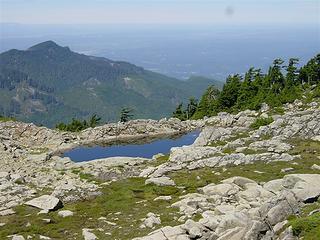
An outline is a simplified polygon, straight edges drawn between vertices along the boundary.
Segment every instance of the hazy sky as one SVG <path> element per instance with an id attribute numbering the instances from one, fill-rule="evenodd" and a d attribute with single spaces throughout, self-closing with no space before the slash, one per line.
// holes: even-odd
<path id="1" fill-rule="evenodd" d="M 216 23 L 237 24 L 249 23 L 258 24 L 266 24 L 285 23 L 300 24 L 320 23 L 320 0 L 238 0 L 234 1 L 228 0 L 149 0 L 0 0 L 1 13 L 0 16 L 0 22 L 13 23 L 39 23 L 43 24 L 52 23 L 58 24 L 63 23 L 73 24 L 112 23 L 141 23 L 145 24 L 152 23 L 166 24 L 168 23 L 179 24 L 183 23 L 188 24 L 212 24 Z"/>

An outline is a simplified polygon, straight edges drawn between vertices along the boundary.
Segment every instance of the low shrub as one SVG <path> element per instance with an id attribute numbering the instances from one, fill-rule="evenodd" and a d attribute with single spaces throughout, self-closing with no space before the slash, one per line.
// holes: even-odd
<path id="1" fill-rule="evenodd" d="M 250 127 L 254 129 L 258 129 L 262 126 L 265 126 L 270 124 L 274 121 L 272 117 L 264 118 L 260 117 L 258 118 L 257 118 L 255 122 L 250 125 Z"/>

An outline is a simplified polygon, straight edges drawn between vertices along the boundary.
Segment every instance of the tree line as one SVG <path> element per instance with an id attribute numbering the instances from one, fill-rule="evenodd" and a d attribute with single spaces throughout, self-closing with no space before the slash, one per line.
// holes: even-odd
<path id="1" fill-rule="evenodd" d="M 237 112 L 247 109 L 258 110 L 263 102 L 273 107 L 281 106 L 282 104 L 292 102 L 297 99 L 301 99 L 304 95 L 309 98 L 320 97 L 320 53 L 310 60 L 302 67 L 298 68 L 299 59 L 295 58 L 290 58 L 287 64 L 280 58 L 274 60 L 272 66 L 270 66 L 266 74 L 262 73 L 261 69 L 251 68 L 243 75 L 237 74 L 228 76 L 221 92 L 213 86 L 209 86 L 202 96 L 199 101 L 191 97 L 185 109 L 182 104 L 179 104 L 173 113 L 173 117 L 176 117 L 182 120 L 191 119 L 199 119 L 205 116 L 212 116 L 222 111 L 231 112 Z"/>
<path id="2" fill-rule="evenodd" d="M 63 123 L 63 122 L 56 124 L 56 129 L 63 131 L 78 132 L 88 128 L 93 128 L 101 124 L 101 117 L 100 117 L 95 114 L 94 114 L 87 120 L 78 120 L 80 119 L 73 118 L 70 123 Z M 133 110 L 129 108 L 122 108 L 120 115 L 119 121 L 122 122 L 126 122 L 130 120 L 133 116 L 132 112 Z"/>

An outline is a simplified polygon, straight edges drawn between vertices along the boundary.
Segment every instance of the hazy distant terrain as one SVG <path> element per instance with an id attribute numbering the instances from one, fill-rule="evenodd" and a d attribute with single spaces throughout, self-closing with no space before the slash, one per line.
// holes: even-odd
<path id="1" fill-rule="evenodd" d="M 39 42 L 52 39 L 63 46 L 67 45 L 76 51 L 91 55 L 107 57 L 116 60 L 124 60 L 154 71 L 178 78 L 187 78 L 191 75 L 200 75 L 212 77 L 222 80 L 230 73 L 244 73 L 251 65 L 265 69 L 277 57 L 287 58 L 292 57 L 299 57 L 302 63 L 316 54 L 320 49 L 320 37 L 318 26 L 314 25 L 302 26 L 244 26 L 240 27 L 212 26 L 171 26 L 133 26 L 115 25 L 111 26 L 105 25 L 86 25 L 82 26 L 62 25 L 33 25 L 1 24 L 1 39 L 0 52 L 13 48 L 24 49 Z"/>
<path id="2" fill-rule="evenodd" d="M 134 110 L 134 118 L 160 118 L 169 116 L 180 102 L 186 102 L 190 96 L 200 97 L 203 91 L 210 85 L 221 87 L 221 82 L 201 77 L 191 77 L 186 82 L 147 70 L 129 63 L 121 61 L 115 61 L 105 58 L 89 56 L 71 51 L 68 47 L 63 47 L 50 40 L 29 48 L 24 51 L 13 49 L 0 54 L 0 115 L 13 116 L 20 120 L 29 121 L 53 127 L 57 122 L 70 120 L 75 117 L 84 118 L 95 113 L 102 117 L 103 121 L 119 121 L 119 114 L 122 108 L 126 107 Z"/>

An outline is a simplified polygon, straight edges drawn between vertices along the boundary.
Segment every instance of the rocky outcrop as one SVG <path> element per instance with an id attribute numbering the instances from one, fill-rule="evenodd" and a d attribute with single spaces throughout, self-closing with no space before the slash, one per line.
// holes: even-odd
<path id="1" fill-rule="evenodd" d="M 245 240 L 260 239 L 279 239 L 281 233 L 281 239 L 286 239 L 282 236 L 290 236 L 294 239 L 290 231 L 285 232 L 279 231 L 285 226 L 287 217 L 292 214 L 296 214 L 304 203 L 317 201 L 320 195 L 319 174 L 294 174 L 286 175 L 283 179 L 273 180 L 261 185 L 249 179 L 241 177 L 233 177 L 225 180 L 219 184 L 211 184 L 199 189 L 201 193 L 188 194 L 179 201 L 173 204 L 172 207 L 178 207 L 181 214 L 187 217 L 191 217 L 196 214 L 201 214 L 202 218 L 197 222 L 190 219 L 183 224 L 175 227 L 164 227 L 149 234 L 148 236 L 136 239 L 144 240 L 159 239 L 169 240 L 170 239 L 241 239 Z"/>
<path id="2" fill-rule="evenodd" d="M 311 103 L 308 110 L 301 110 L 289 111 L 282 115 L 273 115 L 275 121 L 269 125 L 263 126 L 256 130 L 249 127 L 260 113 L 253 111 L 245 111 L 235 115 L 225 113 L 221 113 L 217 116 L 204 120 L 206 125 L 199 136 L 191 146 L 180 147 L 171 149 L 170 154 L 169 161 L 155 168 L 150 168 L 141 174 L 141 176 L 148 177 L 160 177 L 170 172 L 185 169 L 194 169 L 206 167 L 219 167 L 229 165 L 249 164 L 258 161 L 270 162 L 277 161 L 291 161 L 300 157 L 288 153 L 293 147 L 285 141 L 294 137 L 301 137 L 307 139 L 313 139 L 320 134 L 320 111 L 317 103 Z"/>

